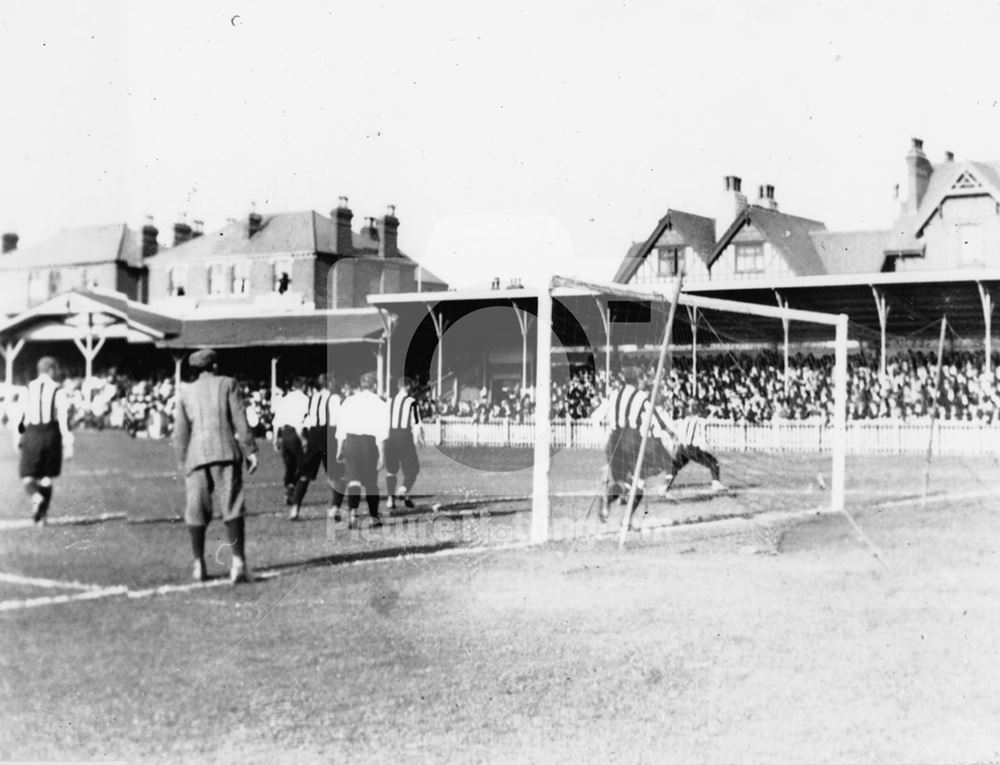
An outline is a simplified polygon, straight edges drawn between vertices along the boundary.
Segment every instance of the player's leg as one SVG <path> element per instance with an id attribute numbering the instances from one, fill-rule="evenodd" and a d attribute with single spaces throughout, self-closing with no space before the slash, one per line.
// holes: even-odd
<path id="1" fill-rule="evenodd" d="M 204 555 L 206 527 L 211 517 L 211 478 L 208 467 L 202 466 L 185 475 L 186 504 L 185 509 L 185 523 L 189 532 L 193 560 L 192 577 L 195 581 L 204 581 L 207 577 Z"/>
<path id="2" fill-rule="evenodd" d="M 360 505 L 362 485 L 361 477 L 363 473 L 363 455 L 360 448 L 361 437 L 352 434 L 346 436 L 343 449 L 345 482 L 347 491 L 346 495 L 349 514 L 349 524 L 353 527 L 357 521 L 357 511 Z"/>
<path id="3" fill-rule="evenodd" d="M 243 489 L 241 464 L 236 462 L 215 464 L 209 467 L 213 480 L 213 502 L 220 511 L 225 525 L 232 556 L 232 563 L 230 573 L 230 580 L 233 585 L 248 582 L 252 579 L 246 562 L 245 547 L 245 498 Z"/>
<path id="4" fill-rule="evenodd" d="M 721 481 L 721 470 L 717 459 L 710 453 L 698 447 L 689 447 L 689 453 L 691 461 L 701 465 L 709 469 L 712 479 L 712 487 L 716 490 L 720 490 L 725 488 Z"/>
<path id="5" fill-rule="evenodd" d="M 619 478 L 624 475 L 620 453 L 622 430 L 615 429 L 609 436 L 605 449 L 606 463 L 604 469 L 604 489 L 599 516 L 602 522 L 606 522 L 609 516 L 610 506 L 616 501 L 620 494 Z"/>
<path id="6" fill-rule="evenodd" d="M 405 438 L 401 444 L 401 465 L 403 477 L 403 483 L 397 494 L 403 498 L 404 505 L 408 508 L 413 508 L 414 504 L 410 496 L 419 473 L 420 469 L 419 459 L 413 437 L 411 433 L 405 432 Z"/>
<path id="7" fill-rule="evenodd" d="M 325 456 L 326 445 L 325 440 L 325 434 L 318 434 L 315 428 L 307 432 L 307 448 L 303 456 L 292 496 L 292 506 L 289 512 L 289 520 L 295 520 L 299 517 L 302 503 L 307 493 L 309 484 L 318 474 L 319 467 Z"/>
<path id="8" fill-rule="evenodd" d="M 327 515 L 339 521 L 340 512 L 346 493 L 346 484 L 344 478 L 344 462 L 337 459 L 338 444 L 335 438 L 328 443 L 328 481 L 332 490 L 332 503 Z"/>
<path id="9" fill-rule="evenodd" d="M 400 469 L 400 455 L 398 445 L 398 437 L 395 432 L 391 432 L 385 446 L 386 494 L 386 505 L 388 509 L 394 509 L 396 505 L 395 501 L 397 486 L 397 474 Z"/>
<path id="10" fill-rule="evenodd" d="M 366 493 L 366 500 L 373 527 L 381 526 L 382 522 L 379 512 L 380 495 L 378 485 L 378 449 L 374 438 L 366 437 L 365 441 L 366 457 L 364 464 L 364 473 L 361 480 Z"/>

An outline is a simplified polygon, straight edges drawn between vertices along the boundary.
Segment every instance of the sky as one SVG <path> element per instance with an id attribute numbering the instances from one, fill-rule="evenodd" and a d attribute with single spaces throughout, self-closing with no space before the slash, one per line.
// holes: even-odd
<path id="1" fill-rule="evenodd" d="M 893 218 L 893 186 L 903 181 L 910 137 L 921 137 L 933 162 L 952 149 L 959 159 L 1000 159 L 1000 79 L 996 75 L 994 38 L 1000 26 L 999 0 L 923 0 L 696 2 L 392 2 L 36 2 L 5 5 L 0 21 L 0 229 L 17 231 L 23 247 L 67 227 L 122 221 L 139 228 L 151 214 L 165 243 L 180 216 L 203 220 L 208 231 L 249 213 L 312 209 L 328 214 L 342 194 L 349 197 L 356 225 L 396 204 L 402 249 L 456 286 L 557 272 L 609 279 L 631 242 L 644 239 L 668 207 L 713 216 L 721 209 L 723 176 L 739 175 L 753 202 L 758 184 L 773 184 L 781 210 L 821 220 L 834 230 L 887 227 Z"/>

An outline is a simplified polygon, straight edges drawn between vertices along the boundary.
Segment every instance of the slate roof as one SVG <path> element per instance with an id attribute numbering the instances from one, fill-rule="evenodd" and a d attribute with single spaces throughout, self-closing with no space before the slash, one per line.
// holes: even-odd
<path id="1" fill-rule="evenodd" d="M 809 232 L 816 250 L 824 267 L 823 273 L 838 274 L 880 272 L 884 263 L 886 247 L 892 235 L 892 231 L 882 230 L 840 232 L 816 231 Z"/>
<path id="2" fill-rule="evenodd" d="M 141 235 L 122 223 L 63 229 L 53 236 L 38 243 L 19 248 L 13 252 L 0 256 L 0 269 L 16 269 L 120 262 L 133 267 L 142 267 L 142 250 Z"/>
<path id="3" fill-rule="evenodd" d="M 714 264 L 735 236 L 748 220 L 762 233 L 766 240 L 783 254 L 792 271 L 798 276 L 821 274 L 825 273 L 825 267 L 817 252 L 816 247 L 811 236 L 813 232 L 826 230 L 825 224 L 819 221 L 800 217 L 750 204 L 733 222 L 717 243 L 710 262 Z"/>
<path id="4" fill-rule="evenodd" d="M 712 255 L 715 242 L 715 219 L 680 211 L 668 209 L 651 234 L 644 242 L 632 244 L 614 277 L 613 281 L 621 283 L 628 282 L 634 275 L 664 234 L 669 229 L 675 231 L 707 265 Z"/>

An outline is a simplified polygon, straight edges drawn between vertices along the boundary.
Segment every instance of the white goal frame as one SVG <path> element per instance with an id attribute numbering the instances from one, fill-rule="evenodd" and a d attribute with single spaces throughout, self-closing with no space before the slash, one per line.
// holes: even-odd
<path id="1" fill-rule="evenodd" d="M 535 397 L 535 437 L 530 540 L 534 545 L 549 541 L 551 507 L 550 502 L 551 397 L 552 309 L 554 296 L 606 295 L 628 299 L 651 300 L 669 305 L 673 296 L 653 288 L 640 288 L 614 283 L 603 283 L 555 276 L 538 292 Z M 830 326 L 835 330 L 834 347 L 835 361 L 833 373 L 834 404 L 831 439 L 832 454 L 830 510 L 845 514 L 848 316 L 736 301 L 680 293 L 676 304 L 690 307 Z"/>

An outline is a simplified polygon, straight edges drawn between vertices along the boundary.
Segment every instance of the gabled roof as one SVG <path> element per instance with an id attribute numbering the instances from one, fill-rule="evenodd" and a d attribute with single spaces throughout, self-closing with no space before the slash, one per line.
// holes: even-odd
<path id="1" fill-rule="evenodd" d="M 141 235 L 124 224 L 102 225 L 62 229 L 55 235 L 38 243 L 21 248 L 0 257 L 0 269 L 15 269 L 121 262 L 132 267 L 142 267 L 142 250 Z"/>
<path id="2" fill-rule="evenodd" d="M 666 232 L 672 231 L 707 264 L 712 254 L 715 241 L 715 223 L 714 219 L 680 211 L 668 209 L 666 213 L 660 220 L 649 237 L 643 243 L 633 243 L 614 277 L 613 282 L 626 283 L 632 278 L 653 249 L 660 241 Z"/>
<path id="3" fill-rule="evenodd" d="M 36 326 L 57 324 L 74 329 L 69 333 L 75 337 L 82 325 L 76 318 L 88 315 L 105 317 L 95 323 L 99 326 L 117 325 L 153 340 L 162 340 L 176 335 L 181 329 L 181 321 L 171 316 L 152 311 L 146 306 L 127 299 L 120 293 L 75 290 L 62 293 L 0 324 L 0 335 L 10 337 L 21 336 Z"/>
<path id="4" fill-rule="evenodd" d="M 947 197 L 989 194 L 1000 204 L 1000 162 L 953 162 L 934 165 L 931 177 L 914 219 L 910 222 L 911 234 L 919 237 L 924 228 Z"/>
<path id="5" fill-rule="evenodd" d="M 885 259 L 886 247 L 892 235 L 892 231 L 867 231 L 833 232 L 819 230 L 810 232 L 816 251 L 824 267 L 823 273 L 834 274 L 881 272 Z"/>
<path id="6" fill-rule="evenodd" d="M 825 231 L 825 224 L 819 221 L 800 217 L 754 205 L 748 205 L 736 218 L 716 244 L 710 263 L 714 264 L 726 249 L 743 226 L 749 222 L 757 228 L 768 242 L 783 254 L 791 269 L 797 275 L 823 274 L 825 270 L 810 234 L 816 231 Z"/>

